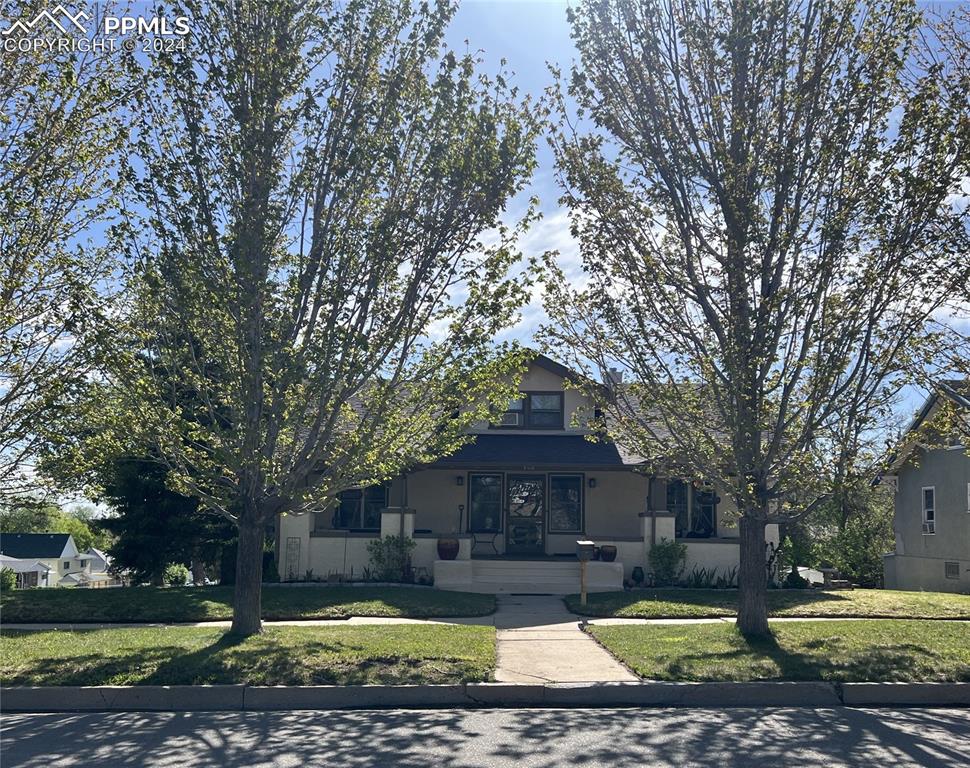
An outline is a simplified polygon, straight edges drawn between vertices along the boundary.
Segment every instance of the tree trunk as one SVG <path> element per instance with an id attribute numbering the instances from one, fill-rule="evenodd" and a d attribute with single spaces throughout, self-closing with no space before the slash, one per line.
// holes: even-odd
<path id="1" fill-rule="evenodd" d="M 251 512 L 240 516 L 238 527 L 239 531 L 236 561 L 236 575 L 234 596 L 233 617 L 230 633 L 242 635 L 251 635 L 261 632 L 261 591 L 264 530 L 258 516 Z"/>
<path id="2" fill-rule="evenodd" d="M 191 568 L 194 586 L 204 586 L 206 578 L 205 564 L 202 559 L 199 545 L 195 544 L 192 551 Z"/>
<path id="3" fill-rule="evenodd" d="M 760 519 L 745 514 L 739 519 L 740 537 L 739 591 L 739 606 L 737 626 L 744 635 L 764 636 L 769 634 L 766 599 L 767 593 L 767 580 L 765 564 L 765 521 Z"/>

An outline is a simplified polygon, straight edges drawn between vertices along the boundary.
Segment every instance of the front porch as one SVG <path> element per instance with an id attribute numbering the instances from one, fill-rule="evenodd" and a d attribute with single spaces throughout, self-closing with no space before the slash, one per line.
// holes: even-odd
<path id="1" fill-rule="evenodd" d="M 357 581 L 366 579 L 370 561 L 367 544 L 390 535 L 408 537 L 416 542 L 410 558 L 417 581 L 432 581 L 440 589 L 482 593 L 573 594 L 579 591 L 580 562 L 575 558 L 576 539 L 592 539 L 597 546 L 612 545 L 618 554 L 613 562 L 594 560 L 587 564 L 587 587 L 590 592 L 620 591 L 638 566 L 649 575 L 649 552 L 654 543 L 677 540 L 687 546 L 686 574 L 696 567 L 726 573 L 737 567 L 739 559 L 738 539 L 720 538 L 693 539 L 676 537 L 676 513 L 658 510 L 631 514 L 641 535 L 619 536 L 597 536 L 582 532 L 558 537 L 555 547 L 536 553 L 497 552 L 477 533 L 429 530 L 416 527 L 416 523 L 423 515 L 408 507 L 385 507 L 380 512 L 380 530 L 314 529 L 311 515 L 282 518 L 280 529 L 280 576 L 287 581 Z M 442 560 L 437 553 L 439 538 L 458 539 L 458 553 L 454 560 Z M 768 541 L 778 544 L 777 526 L 771 525 L 766 532 Z"/>

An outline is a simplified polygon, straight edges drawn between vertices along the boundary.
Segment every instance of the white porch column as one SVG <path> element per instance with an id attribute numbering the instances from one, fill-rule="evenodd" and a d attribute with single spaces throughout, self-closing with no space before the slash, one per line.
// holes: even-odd
<path id="1" fill-rule="evenodd" d="M 770 523 L 765 525 L 765 537 L 766 543 L 772 543 L 777 548 L 780 542 L 779 525 L 776 523 Z"/>
<path id="2" fill-rule="evenodd" d="M 675 514 L 665 510 L 649 510 L 640 513 L 642 534 L 644 545 L 643 564 L 649 567 L 649 554 L 654 544 L 659 543 L 664 540 L 671 542 L 675 540 Z"/>
<path id="3" fill-rule="evenodd" d="M 381 512 L 381 522 L 380 535 L 382 539 L 387 536 L 400 536 L 414 539 L 415 521 L 415 510 L 404 507 L 386 507 Z"/>

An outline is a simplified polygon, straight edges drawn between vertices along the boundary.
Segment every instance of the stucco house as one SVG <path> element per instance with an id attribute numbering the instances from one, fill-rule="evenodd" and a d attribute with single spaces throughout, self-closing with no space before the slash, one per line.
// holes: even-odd
<path id="1" fill-rule="evenodd" d="M 332 508 L 309 514 L 281 516 L 278 522 L 277 559 L 282 579 L 359 578 L 370 561 L 366 545 L 380 536 L 405 534 L 417 542 L 411 559 L 417 576 L 432 578 L 438 588 L 473 591 L 566 593 L 577 591 L 580 566 L 575 554 L 577 539 L 616 547 L 616 560 L 590 562 L 587 574 L 590 591 L 618 590 L 638 566 L 649 576 L 648 553 L 656 541 L 677 540 L 687 544 L 687 572 L 698 566 L 728 574 L 738 565 L 739 549 L 733 507 L 726 494 L 699 478 L 669 477 L 645 472 L 641 460 L 614 443 L 589 441 L 584 426 L 597 404 L 569 384 L 575 373 L 545 356 L 536 356 L 518 386 L 521 394 L 495 424 L 479 423 L 471 431 L 475 439 L 450 456 L 417 468 L 384 485 L 346 491 Z M 436 546 L 440 537 L 457 538 L 460 546 L 455 560 L 440 560 Z M 768 525 L 767 539 L 777 545 L 777 525 Z"/>
<path id="2" fill-rule="evenodd" d="M 970 387 L 963 381 L 940 382 L 939 390 L 928 398 L 906 431 L 901 446 L 881 482 L 894 488 L 894 517 L 895 551 L 884 556 L 884 582 L 886 588 L 970 593 L 970 449 L 965 430 L 939 427 L 944 410 L 965 421 L 970 415 Z"/>

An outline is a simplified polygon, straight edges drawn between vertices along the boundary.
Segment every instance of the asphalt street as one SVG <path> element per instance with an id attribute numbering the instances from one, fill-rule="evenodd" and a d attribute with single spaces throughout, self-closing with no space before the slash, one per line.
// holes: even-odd
<path id="1" fill-rule="evenodd" d="M 513 766 L 520 768 L 563 766 L 825 766 L 970 766 L 970 709 L 771 709 L 737 708 L 733 709 L 557 709 L 318 711 L 250 713 L 155 713 L 31 714 L 3 715 L 0 733 L 0 764 L 5 768 L 28 766 L 178 767 L 221 766 Z"/>

